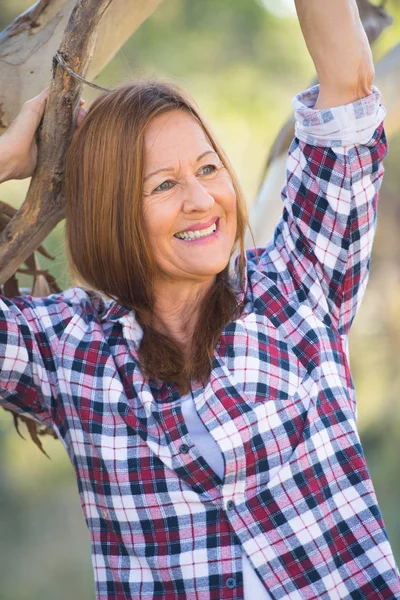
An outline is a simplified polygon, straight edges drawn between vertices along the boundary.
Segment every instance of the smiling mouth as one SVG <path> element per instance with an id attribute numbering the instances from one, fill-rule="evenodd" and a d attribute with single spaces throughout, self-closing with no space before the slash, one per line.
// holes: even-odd
<path id="1" fill-rule="evenodd" d="M 181 232 L 174 235 L 175 238 L 189 241 L 198 239 L 210 236 L 217 231 L 217 226 L 219 218 L 213 225 L 206 229 L 200 230 Z"/>

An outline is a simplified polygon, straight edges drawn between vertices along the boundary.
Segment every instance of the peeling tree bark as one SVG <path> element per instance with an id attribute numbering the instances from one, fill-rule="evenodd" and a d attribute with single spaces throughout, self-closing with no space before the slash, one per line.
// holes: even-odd
<path id="1" fill-rule="evenodd" d="M 48 100 L 39 142 L 38 164 L 26 198 L 21 208 L 0 236 L 0 282 L 4 283 L 64 216 L 64 199 L 62 195 L 62 189 L 65 155 L 72 138 L 74 126 L 74 118 L 81 94 L 82 84 L 67 74 L 57 62 L 53 64 L 53 80 Z M 113 0 L 79 0 L 74 8 L 70 18 L 59 50 L 69 67 L 84 78 L 93 51 L 98 27 L 102 17 Z"/>
<path id="2" fill-rule="evenodd" d="M 49 85 L 51 76 L 51 60 L 59 46 L 76 0 L 40 0 L 24 13 L 15 19 L 0 35 L 0 79 L 2 83 L 0 90 L 0 136 L 16 116 L 21 105 Z M 87 78 L 91 80 L 97 76 L 131 35 L 153 12 L 163 0 L 113 0 L 104 18 L 99 25 L 97 40 L 94 47 L 93 56 L 88 68 Z"/>
<path id="3" fill-rule="evenodd" d="M 65 0 L 40 0 L 10 25 L 0 36 L 0 75 L 7 84 L 0 94 L 0 118 L 5 126 L 12 120 L 20 105 L 16 100 L 19 95 L 21 102 L 36 94 L 47 85 L 50 71 L 50 57 L 54 55 L 65 24 L 66 12 L 73 10 L 59 49 L 71 69 L 87 78 L 93 78 L 108 62 L 129 36 L 154 10 L 162 0 Z M 64 172 L 65 155 L 70 143 L 74 126 L 74 116 L 81 93 L 82 85 L 68 75 L 58 64 L 53 66 L 53 79 L 39 143 L 38 165 L 25 200 L 17 214 L 0 235 L 0 284 L 4 283 L 64 217 L 64 199 L 61 192 Z M 106 18 L 101 20 L 106 10 Z M 5 76 L 8 69 L 10 76 Z"/>

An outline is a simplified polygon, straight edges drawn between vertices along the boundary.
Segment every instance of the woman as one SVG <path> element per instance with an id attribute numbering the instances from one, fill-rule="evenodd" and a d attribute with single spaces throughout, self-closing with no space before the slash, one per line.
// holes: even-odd
<path id="1" fill-rule="evenodd" d="M 355 398 L 346 354 L 347 336 L 366 284 L 375 220 L 375 209 L 386 145 L 382 127 L 383 112 L 373 81 L 373 63 L 354 0 L 296 0 L 299 19 L 322 85 L 295 98 L 296 136 L 289 153 L 283 215 L 270 245 L 257 251 L 243 252 L 245 213 L 241 191 L 226 158 L 193 103 L 177 88 L 158 82 L 133 83 L 96 100 L 73 140 L 66 171 L 67 237 L 73 271 L 86 285 L 42 300 L 25 297 L 1 302 L 2 404 L 54 427 L 63 441 L 76 470 L 82 504 L 91 539 L 97 598 L 234 599 L 400 599 L 400 580 L 363 456 L 355 422 Z M 7 142 L 9 171 L 16 177 L 27 156 L 20 150 L 12 159 L 12 130 Z M 228 264 L 237 245 L 240 253 L 232 273 Z M 32 148 L 32 136 L 24 135 L 25 145 Z M 106 303 L 94 289 L 115 300 Z"/>

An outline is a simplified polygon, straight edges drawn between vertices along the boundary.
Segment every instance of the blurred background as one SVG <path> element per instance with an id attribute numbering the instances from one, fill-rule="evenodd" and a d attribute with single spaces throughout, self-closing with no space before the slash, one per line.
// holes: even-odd
<path id="1" fill-rule="evenodd" d="M 294 13 L 292 0 L 165 0 L 116 56 L 96 81 L 110 88 L 143 73 L 168 75 L 190 91 L 206 115 L 237 171 L 251 206 L 263 177 L 269 149 L 291 110 L 291 97 L 308 86 L 314 74 Z M 44 443 L 50 461 L 29 441 L 20 440 L 14 428 L 11 414 L 0 412 L 0 600 L 62 600 L 95 598 L 90 558 L 89 539 L 81 509 L 73 470 L 60 442 L 45 438 Z M 400 562 L 400 470 L 398 453 L 400 449 L 400 181 L 400 136 L 391 140 L 391 151 L 386 161 L 386 175 L 380 202 L 379 221 L 369 288 L 351 335 L 350 353 L 358 400 L 359 427 L 370 471 L 396 558 Z M 41 265 L 55 275 L 60 286 L 65 289 L 70 283 L 64 258 L 62 224 L 49 237 L 45 246 L 57 259 L 52 263 L 41 258 Z M 374 49 L 377 59 L 400 40 L 400 4 L 398 0 L 388 0 L 385 5 L 396 21 L 382 36 Z M 0 0 L 0 30 L 32 3 L 28 0 Z M 8 182 L 0 186 L 0 200 L 19 206 L 25 195 L 28 182 Z M 86 86 L 84 96 L 88 105 L 97 93 Z"/>

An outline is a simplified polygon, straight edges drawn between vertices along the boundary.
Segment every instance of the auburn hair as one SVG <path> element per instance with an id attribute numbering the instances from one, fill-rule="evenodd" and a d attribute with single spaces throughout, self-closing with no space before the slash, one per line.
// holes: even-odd
<path id="1" fill-rule="evenodd" d="M 175 84 L 162 80 L 145 80 L 135 81 L 103 94 L 93 102 L 82 124 L 74 136 L 67 159 L 65 183 L 66 205 L 66 238 L 70 267 L 73 276 L 86 286 L 99 292 L 134 310 L 137 319 L 144 331 L 139 350 L 139 359 L 142 372 L 150 378 L 177 383 L 182 393 L 188 392 L 191 380 L 205 382 L 210 374 L 214 349 L 223 328 L 240 314 L 237 291 L 230 277 L 229 265 L 217 275 L 215 283 L 201 302 L 197 319 L 190 358 L 185 357 L 179 342 L 159 330 L 154 312 L 154 281 L 156 266 L 144 225 L 142 205 L 144 177 L 144 134 L 146 127 L 155 116 L 173 110 L 187 111 L 199 124 L 231 177 L 237 198 L 237 233 L 232 253 L 238 248 L 238 281 L 242 283 L 244 274 L 244 236 L 247 225 L 246 203 L 237 179 L 227 158 L 189 95 Z"/>

